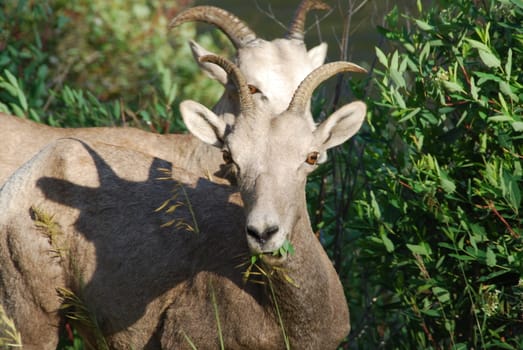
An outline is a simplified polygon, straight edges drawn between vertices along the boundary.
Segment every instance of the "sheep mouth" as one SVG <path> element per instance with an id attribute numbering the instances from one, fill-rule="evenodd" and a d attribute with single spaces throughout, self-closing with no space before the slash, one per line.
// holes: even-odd
<path id="1" fill-rule="evenodd" d="M 280 265 L 286 261 L 288 257 L 288 255 L 282 255 L 277 251 L 275 252 L 268 252 L 260 253 L 259 256 L 262 262 L 267 265 L 271 266 L 275 266 Z"/>

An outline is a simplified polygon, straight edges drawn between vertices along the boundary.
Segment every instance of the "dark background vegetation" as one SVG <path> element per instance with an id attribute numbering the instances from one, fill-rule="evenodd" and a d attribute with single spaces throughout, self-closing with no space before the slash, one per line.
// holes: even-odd
<path id="1" fill-rule="evenodd" d="M 312 224 L 333 260 L 344 286 L 351 311 L 352 330 L 340 347 L 354 349 L 523 349 L 523 258 L 521 201 L 523 168 L 523 0 L 469 0 L 411 1 L 399 8 L 388 0 L 387 16 L 369 16 L 378 1 L 343 0 L 330 2 L 340 23 L 332 30 L 321 31 L 321 22 L 309 30 L 332 42 L 329 61 L 347 57 L 370 69 L 365 78 L 340 77 L 316 92 L 312 109 L 319 121 L 341 104 L 358 98 L 366 101 L 369 109 L 366 125 L 352 141 L 330 153 L 330 160 L 311 177 L 307 188 Z M 199 71 L 185 42 L 193 38 L 208 49 L 231 56 L 231 48 L 222 35 L 191 23 L 167 33 L 167 20 L 192 1 L 137 0 L 93 1 L 44 0 L 40 1 L 7 0 L 0 3 L 0 111 L 56 126 L 130 125 L 161 133 L 184 131 L 177 105 L 188 97 L 212 107 L 222 89 Z M 368 38 L 371 29 L 378 39 L 370 55 L 361 59 L 353 51 L 357 36 Z M 69 341 L 65 338 L 59 349 L 82 349 L 81 340 Z M 256 30 L 273 20 L 269 18 L 251 26 Z M 270 13 L 267 3 L 260 2 L 258 7 Z M 260 11 L 252 1 L 251 11 Z"/>

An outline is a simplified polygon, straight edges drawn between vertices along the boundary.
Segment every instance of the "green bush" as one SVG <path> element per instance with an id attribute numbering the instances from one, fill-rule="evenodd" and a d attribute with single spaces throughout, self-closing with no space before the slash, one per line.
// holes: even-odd
<path id="1" fill-rule="evenodd" d="M 171 17 L 180 10 L 179 2 L 157 0 L 145 2 L 136 0 L 129 1 L 77 0 L 72 1 L 50 0 L 35 2 L 20 0 L 8 0 L 0 6 L 0 110 L 58 126 L 120 125 L 124 123 L 163 132 L 184 129 L 176 106 L 183 100 L 190 97 L 211 105 L 218 99 L 221 90 L 220 85 L 201 74 L 187 44 L 188 39 L 195 39 L 211 50 L 220 53 L 227 47 L 223 42 L 217 47 L 209 34 L 197 35 L 194 24 L 187 24 L 168 33 L 167 24 Z"/>
<path id="2" fill-rule="evenodd" d="M 352 348 L 418 349 L 481 349 L 490 348 L 523 349 L 523 226 L 521 209 L 523 150 L 523 3 L 519 0 L 470 1 L 441 1 L 439 7 L 423 8 L 418 1 L 420 18 L 408 18 L 394 11 L 387 18 L 388 28 L 381 28 L 391 50 L 376 49 L 379 65 L 374 71 L 372 95 L 369 99 L 368 128 L 344 154 L 347 160 L 337 173 L 340 179 L 352 173 L 352 182 L 344 182 L 350 207 L 345 208 L 349 220 L 342 225 L 346 233 L 341 250 L 344 258 L 338 268 L 347 286 L 352 315 L 353 329 L 348 341 Z"/>

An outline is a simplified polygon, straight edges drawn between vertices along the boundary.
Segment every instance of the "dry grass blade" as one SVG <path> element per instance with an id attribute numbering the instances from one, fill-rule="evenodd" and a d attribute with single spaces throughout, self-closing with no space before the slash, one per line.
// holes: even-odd
<path id="1" fill-rule="evenodd" d="M 161 227 L 168 227 L 173 226 L 178 230 L 185 230 L 191 232 L 199 233 L 200 232 L 193 207 L 184 185 L 180 183 L 176 183 L 172 192 L 172 196 L 161 204 L 154 212 L 164 211 L 168 214 L 174 214 L 178 208 L 185 207 L 189 212 L 192 219 L 192 224 L 191 224 L 180 218 L 174 218 L 161 225 Z M 157 169 L 165 175 L 156 179 L 160 180 L 169 180 L 173 181 L 171 170 L 164 168 Z M 183 194 L 183 200 L 178 199 L 180 192 Z"/>
<path id="2" fill-rule="evenodd" d="M 260 256 L 254 255 L 250 257 L 250 261 L 246 261 L 238 266 L 247 266 L 247 269 L 242 273 L 243 277 L 243 282 L 245 283 L 249 282 L 259 284 L 268 285 L 271 293 L 271 299 L 275 310 L 285 343 L 285 348 L 288 350 L 291 348 L 289 339 L 287 335 L 274 288 L 273 281 L 274 274 L 278 273 L 285 282 L 290 284 L 299 289 L 299 286 L 287 273 L 282 267 L 271 266 L 269 271 L 267 271 L 262 267 L 263 262 L 259 265 L 258 261 L 262 261 L 262 257 Z M 253 268 L 257 270 L 253 272 Z M 255 279 L 252 278 L 254 275 Z"/>
<path id="3" fill-rule="evenodd" d="M 191 349 L 196 350 L 197 350 L 197 347 L 196 346 L 185 332 L 182 329 L 181 333 L 182 332 L 185 339 L 191 348 Z"/>
<path id="4" fill-rule="evenodd" d="M 254 283 L 265 284 L 264 279 L 269 279 L 276 273 L 288 283 L 292 285 L 297 288 L 299 288 L 299 286 L 289 275 L 285 269 L 277 266 L 269 266 L 270 270 L 266 271 L 261 265 L 267 266 L 263 262 L 263 254 L 258 255 L 251 255 L 248 260 L 238 265 L 237 267 L 247 266 L 247 268 L 242 274 L 244 283 L 248 282 L 251 276 L 261 276 L 265 278 L 261 280 L 250 280 Z M 281 248 L 276 252 L 272 254 L 275 256 L 280 256 L 285 257 L 288 255 L 293 255 L 295 251 L 293 246 L 290 241 L 286 240 Z M 253 271 L 253 267 L 256 268 L 257 271 Z M 257 264 L 260 260 L 261 264 Z"/>
<path id="5" fill-rule="evenodd" d="M 65 256 L 65 248 L 59 246 L 59 236 L 63 234 L 59 225 L 59 224 L 54 221 L 54 215 L 46 213 L 43 209 L 32 206 L 31 209 L 31 214 L 36 227 L 46 236 L 47 236 L 52 247 L 52 251 L 56 256 L 62 260 L 64 260 Z"/>
<path id="6" fill-rule="evenodd" d="M 93 348 L 101 350 L 109 350 L 109 349 L 95 316 L 89 309 L 82 299 L 71 290 L 64 288 L 58 288 L 57 293 L 62 301 L 61 308 L 65 313 L 65 317 L 89 329 L 95 340 L 96 344 L 88 344 Z"/>
<path id="7" fill-rule="evenodd" d="M 20 333 L 17 330 L 13 320 L 8 317 L 2 305 L 0 305 L 0 349 L 18 348 L 22 348 L 22 342 Z"/>

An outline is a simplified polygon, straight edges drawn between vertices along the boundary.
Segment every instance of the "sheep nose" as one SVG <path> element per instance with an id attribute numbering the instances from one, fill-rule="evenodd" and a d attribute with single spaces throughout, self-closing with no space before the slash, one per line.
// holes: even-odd
<path id="1" fill-rule="evenodd" d="M 276 225 L 270 226 L 263 230 L 264 231 L 259 230 L 255 227 L 250 225 L 248 225 L 246 229 L 248 235 L 252 237 L 257 240 L 260 244 L 264 244 L 265 243 L 275 234 L 279 231 L 279 227 Z"/>

